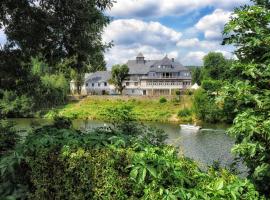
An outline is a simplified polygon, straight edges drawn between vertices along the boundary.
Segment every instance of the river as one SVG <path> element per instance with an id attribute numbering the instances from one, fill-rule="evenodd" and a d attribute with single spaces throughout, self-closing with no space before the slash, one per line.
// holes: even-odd
<path id="1" fill-rule="evenodd" d="M 204 168 L 213 163 L 213 161 L 219 161 L 222 166 L 229 166 L 233 159 L 233 155 L 229 152 L 234 143 L 234 139 L 226 135 L 226 131 L 227 127 L 223 125 L 209 125 L 205 124 L 202 129 L 198 132 L 194 132 L 189 130 L 181 130 L 178 124 L 160 123 L 151 123 L 147 122 L 146 124 L 150 125 L 155 126 L 164 130 L 168 135 L 167 143 L 174 146 L 178 149 L 180 153 L 197 161 L 202 168 Z M 32 127 L 40 125 L 50 124 L 52 121 L 41 119 L 12 119 L 16 124 L 16 128 L 20 130 L 26 130 Z M 86 120 L 74 120 L 73 124 L 75 128 L 84 129 L 91 129 L 105 125 L 103 121 Z"/>

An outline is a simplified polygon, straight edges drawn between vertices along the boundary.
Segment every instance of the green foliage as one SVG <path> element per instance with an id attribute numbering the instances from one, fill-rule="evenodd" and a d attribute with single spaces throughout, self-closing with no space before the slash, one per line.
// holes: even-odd
<path id="1" fill-rule="evenodd" d="M 176 90 L 175 93 L 175 95 L 180 96 L 181 93 L 180 90 Z"/>
<path id="2" fill-rule="evenodd" d="M 0 117 L 24 117 L 31 116 L 31 112 L 33 107 L 32 99 L 31 99 L 25 95 L 18 96 L 15 92 L 11 91 L 1 91 L 0 89 Z M 2 95 L 2 99 L 1 97 Z"/>
<path id="3" fill-rule="evenodd" d="M 225 58 L 222 53 L 214 52 L 210 52 L 203 58 L 204 64 L 202 70 L 202 72 L 203 80 L 208 79 L 214 79 L 219 80 L 224 79 L 226 71 L 228 70 L 228 66 L 227 65 L 228 61 Z"/>
<path id="4" fill-rule="evenodd" d="M 39 96 L 40 100 L 37 99 L 39 107 L 50 107 L 56 105 L 60 105 L 66 102 L 67 95 L 69 90 L 69 85 L 63 74 L 55 74 L 51 75 L 47 74 L 39 78 L 41 78 L 41 83 L 40 88 L 37 88 L 37 92 L 41 95 Z M 46 101 L 43 100 L 46 99 Z"/>
<path id="5" fill-rule="evenodd" d="M 105 121 L 106 121 L 112 124 L 114 128 L 114 130 L 120 131 L 123 133 L 128 133 L 132 135 L 136 134 L 138 130 L 137 129 L 137 120 L 135 115 L 133 111 L 133 107 L 128 105 L 121 105 L 111 108 L 107 108 L 103 114 L 104 116 Z"/>
<path id="6" fill-rule="evenodd" d="M 223 43 L 237 45 L 236 53 L 238 60 L 234 62 L 232 69 L 238 73 L 238 80 L 226 84 L 220 98 L 225 101 L 229 99 L 233 103 L 235 104 L 234 109 L 237 114 L 232 127 L 228 132 L 236 138 L 236 144 L 232 151 L 241 157 L 249 168 L 249 177 L 256 185 L 258 189 L 269 197 L 270 185 L 270 161 L 269 163 L 270 148 L 269 144 L 270 140 L 269 134 L 270 130 L 269 122 L 270 110 L 270 91 L 269 87 L 270 73 L 269 35 L 270 9 L 270 5 L 269 1 L 253 0 L 254 4 L 235 9 L 233 17 L 225 27 L 224 32 L 226 38 Z"/>
<path id="7" fill-rule="evenodd" d="M 0 157 L 5 154 L 9 151 L 14 149 L 15 146 L 18 141 L 19 138 L 14 128 L 14 124 L 13 123 L 6 120 L 0 120 Z"/>
<path id="8" fill-rule="evenodd" d="M 31 57 L 31 65 L 32 63 L 31 73 L 36 76 L 41 76 L 47 73 L 48 73 L 48 65 L 43 62 L 40 58 L 36 57 L 35 58 Z"/>
<path id="9" fill-rule="evenodd" d="M 191 75 L 192 73 L 192 84 L 198 83 L 196 84 L 201 85 L 202 73 L 202 69 L 199 67 L 194 67 L 192 70 Z"/>
<path id="10" fill-rule="evenodd" d="M 27 136 L 26 141 L 15 150 L 21 154 L 16 153 L 1 159 L 0 168 L 2 173 L 0 195 L 1 199 L 11 198 L 28 199 L 146 199 L 251 199 L 260 199 L 252 183 L 234 176 L 225 170 L 215 171 L 211 169 L 207 172 L 202 172 L 192 160 L 177 156 L 177 153 L 173 147 L 159 144 L 158 146 L 151 144 L 149 138 L 127 135 L 116 134 L 111 130 L 98 129 L 89 133 L 85 133 L 72 129 L 60 129 L 53 126 L 47 126 L 36 130 Z M 8 178 L 11 174 L 16 175 Z"/>
<path id="11" fill-rule="evenodd" d="M 203 80 L 202 83 L 202 88 L 210 93 L 210 94 L 214 92 L 217 93 L 223 85 L 223 82 L 218 80 L 214 80 L 208 79 L 210 80 Z"/>
<path id="12" fill-rule="evenodd" d="M 162 104 L 167 102 L 167 99 L 164 97 L 160 97 L 159 102 Z"/>
<path id="13" fill-rule="evenodd" d="M 71 119 L 59 116 L 55 116 L 54 119 L 54 126 L 59 129 L 68 129 L 72 127 L 72 123 Z"/>
<path id="14" fill-rule="evenodd" d="M 112 68 L 112 77 L 110 81 L 116 88 L 120 93 L 121 95 L 125 87 L 123 84 L 123 81 L 127 78 L 129 70 L 128 66 L 124 64 L 125 65 L 114 65 Z"/>
<path id="15" fill-rule="evenodd" d="M 219 122 L 223 120 L 222 110 L 219 108 L 215 101 L 215 99 L 208 95 L 208 94 L 205 90 L 201 89 L 195 91 L 194 95 L 193 104 L 194 111 L 197 117 L 202 120 L 206 122 L 209 122 L 214 123 Z"/>
<path id="16" fill-rule="evenodd" d="M 82 0 L 74 2 L 75 1 L 56 2 L 48 0 L 42 1 L 35 0 L 31 1 L 19 2 L 16 1 L 10 4 L 9 0 L 3 0 L 0 9 L 0 25 L 5 27 L 7 38 L 9 42 L 5 50 L 12 50 L 16 45 L 23 54 L 24 58 L 28 58 L 43 55 L 47 63 L 54 65 L 60 62 L 61 59 L 75 57 L 78 63 L 72 67 L 81 70 L 88 64 L 96 65 L 96 60 L 100 60 L 101 55 L 108 45 L 102 44 L 102 33 L 103 29 L 109 22 L 109 18 L 104 15 L 104 10 L 111 7 L 113 3 L 109 0 L 103 1 L 102 0 L 94 1 Z"/>
<path id="17" fill-rule="evenodd" d="M 7 42 L 0 50 L 0 89 L 14 92 L 19 98 L 23 95 L 31 99 L 33 107 L 33 111 L 61 104 L 66 101 L 66 95 L 68 91 L 68 83 L 70 80 L 72 71 L 76 72 L 76 81 L 78 84 L 78 93 L 80 90 L 82 76 L 85 72 L 105 69 L 104 51 L 112 45 L 102 43 L 102 33 L 104 28 L 110 21 L 109 17 L 105 16 L 104 11 L 112 6 L 112 0 L 99 0 L 95 1 L 91 0 L 79 0 L 75 2 L 70 0 L 65 1 L 37 0 L 16 1 L 2 0 L 0 8 L 0 28 L 4 28 L 5 34 L 7 37 Z M 29 114 L 21 109 L 14 112 L 23 113 L 18 116 L 23 117 Z"/>
<path id="18" fill-rule="evenodd" d="M 181 117 L 186 117 L 191 116 L 192 112 L 191 109 L 185 108 L 183 109 L 178 112 L 178 116 Z"/>

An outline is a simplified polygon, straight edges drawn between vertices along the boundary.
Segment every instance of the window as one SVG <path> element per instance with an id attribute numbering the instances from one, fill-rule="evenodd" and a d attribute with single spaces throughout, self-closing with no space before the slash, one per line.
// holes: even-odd
<path id="1" fill-rule="evenodd" d="M 88 87 L 88 83 L 86 83 L 86 87 Z"/>
<path id="2" fill-rule="evenodd" d="M 129 82 L 126 82 L 126 86 L 129 86 Z"/>
<path id="3" fill-rule="evenodd" d="M 94 87 L 94 83 L 92 83 L 92 87 Z"/>
<path id="4" fill-rule="evenodd" d="M 135 82 L 134 85 L 137 86 L 138 86 L 138 82 Z"/>
<path id="5" fill-rule="evenodd" d="M 104 82 L 104 86 L 107 86 L 107 82 Z"/>
<path id="6" fill-rule="evenodd" d="M 98 83 L 98 87 L 100 87 L 100 83 Z"/>
<path id="7" fill-rule="evenodd" d="M 133 93 L 136 91 L 132 90 L 132 94 Z"/>

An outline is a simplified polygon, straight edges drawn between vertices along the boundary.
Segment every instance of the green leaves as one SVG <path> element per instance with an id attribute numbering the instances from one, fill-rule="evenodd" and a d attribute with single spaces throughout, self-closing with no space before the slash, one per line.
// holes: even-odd
<path id="1" fill-rule="evenodd" d="M 112 68 L 112 77 L 110 81 L 116 88 L 120 93 L 121 95 L 122 93 L 122 92 L 125 87 L 125 85 L 123 85 L 123 81 L 127 78 L 129 70 L 128 66 L 124 64 L 125 65 L 114 65 Z"/>
<path id="2" fill-rule="evenodd" d="M 238 114 L 234 121 L 234 126 L 228 131 L 232 135 L 236 137 L 236 144 L 232 151 L 242 157 L 249 169 L 249 175 L 260 191 L 269 196 L 270 186 L 269 159 L 270 146 L 269 145 L 270 140 L 269 133 L 269 122 L 270 103 L 269 99 L 270 89 L 269 85 L 270 75 L 270 53 L 269 55 L 270 47 L 269 39 L 270 31 L 269 27 L 270 19 L 270 6 L 269 1 L 254 0 L 254 4 L 236 9 L 232 18 L 225 27 L 224 32 L 227 37 L 223 43 L 237 45 L 236 54 L 239 60 L 234 63 L 232 68 L 240 73 L 239 80 L 227 85 L 224 89 L 224 97 L 233 99 L 237 102 L 236 107 Z"/>

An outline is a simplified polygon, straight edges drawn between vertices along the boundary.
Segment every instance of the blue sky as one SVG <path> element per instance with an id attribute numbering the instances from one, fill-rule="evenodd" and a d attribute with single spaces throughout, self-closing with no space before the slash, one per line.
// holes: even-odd
<path id="1" fill-rule="evenodd" d="M 129 59 L 134 59 L 137 54 L 141 52 L 145 55 L 146 59 L 156 59 L 161 58 L 167 54 L 171 57 L 175 58 L 185 65 L 201 65 L 203 56 L 212 51 L 221 52 L 228 58 L 233 58 L 233 46 L 224 46 L 220 45 L 222 41 L 222 33 L 225 23 L 228 22 L 234 8 L 242 5 L 249 4 L 250 0 L 117 0 L 113 8 L 106 13 L 114 19 L 105 30 L 103 38 L 105 42 L 113 41 L 114 47 L 106 52 L 105 56 L 108 66 L 118 63 L 124 63 Z"/>
<path id="2" fill-rule="evenodd" d="M 234 7 L 250 3 L 250 0 L 117 0 L 112 9 L 106 12 L 108 16 L 112 17 L 112 21 L 104 31 L 103 38 L 104 42 L 108 42 L 113 41 L 114 46 L 104 54 L 109 69 L 113 64 L 124 63 L 129 59 L 134 59 L 139 52 L 143 53 L 147 59 L 160 59 L 167 54 L 171 57 L 173 57 L 185 65 L 201 65 L 203 56 L 210 51 L 222 52 L 228 58 L 233 58 L 233 46 L 221 46 L 222 37 L 222 33 L 224 25 L 229 19 L 232 13 Z M 0 30 L 0 44 L 4 44 L 5 38 L 3 30 Z"/>

